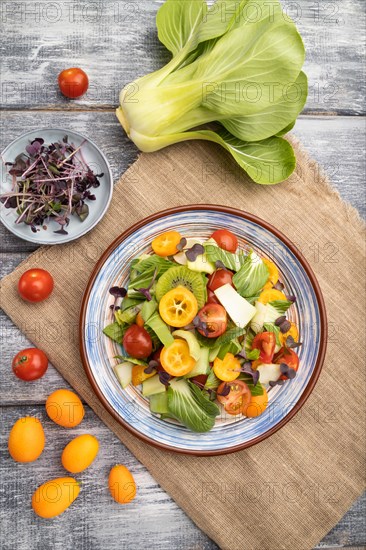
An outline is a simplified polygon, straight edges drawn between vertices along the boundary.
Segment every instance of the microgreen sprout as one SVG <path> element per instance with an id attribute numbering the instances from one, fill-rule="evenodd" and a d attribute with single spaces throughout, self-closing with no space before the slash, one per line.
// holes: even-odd
<path id="1" fill-rule="evenodd" d="M 95 174 L 85 161 L 81 150 L 85 141 L 78 147 L 68 142 L 69 137 L 65 136 L 62 141 L 45 145 L 44 139 L 37 137 L 25 147 L 25 152 L 18 155 L 12 163 L 6 162 L 8 173 L 12 178 L 12 191 L 0 195 L 0 200 L 6 208 L 15 209 L 17 214 L 16 224 L 24 223 L 30 226 L 31 230 L 36 233 L 40 228 L 47 229 L 47 225 L 51 219 L 59 224 L 60 228 L 53 233 L 67 235 L 66 229 L 69 224 L 71 215 L 76 214 L 82 222 L 89 216 L 89 207 L 85 201 L 96 201 L 96 196 L 91 190 L 99 187 L 102 174 Z"/>

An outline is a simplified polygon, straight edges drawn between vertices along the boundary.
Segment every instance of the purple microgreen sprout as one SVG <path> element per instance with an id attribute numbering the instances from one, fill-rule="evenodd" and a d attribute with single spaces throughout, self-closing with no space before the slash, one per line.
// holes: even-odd
<path id="1" fill-rule="evenodd" d="M 127 291 L 126 289 L 122 287 L 114 286 L 109 289 L 109 293 L 114 297 L 114 302 L 110 307 L 113 313 L 119 309 L 120 309 L 120 307 L 116 305 L 117 301 L 119 298 L 123 298 L 127 295 Z"/>
<path id="2" fill-rule="evenodd" d="M 284 321 L 285 323 L 286 319 L 286 315 L 285 317 L 284 315 L 279 317 L 275 320 L 275 325 L 277 326 L 281 326 Z"/>
<path id="3" fill-rule="evenodd" d="M 203 246 L 200 244 L 196 243 L 189 249 L 185 251 L 186 256 L 188 260 L 189 261 L 194 262 L 197 258 L 199 255 L 203 254 L 205 250 Z"/>
<path id="4" fill-rule="evenodd" d="M 139 288 L 138 291 L 139 292 L 143 294 L 146 297 L 147 301 L 151 301 L 152 299 L 152 297 L 150 291 L 152 287 L 155 282 L 158 272 L 158 268 L 155 268 L 152 280 L 148 288 Z"/>
<path id="5" fill-rule="evenodd" d="M 295 370 L 285 363 L 281 363 L 280 366 L 281 374 L 287 377 L 288 379 L 292 379 L 296 377 L 296 372 Z"/>
<path id="6" fill-rule="evenodd" d="M 167 372 L 163 371 L 159 371 L 158 375 L 159 377 L 160 382 L 167 387 L 170 385 L 169 382 L 170 381 L 172 377 Z"/>
<path id="7" fill-rule="evenodd" d="M 258 370 L 254 370 L 253 371 L 251 362 L 245 362 L 242 366 L 240 370 L 242 372 L 251 376 L 252 376 L 253 381 L 253 385 L 256 386 L 259 380 L 259 378 L 260 374 Z"/>
<path id="8" fill-rule="evenodd" d="M 177 246 L 177 250 L 180 252 L 182 252 L 186 246 L 187 244 L 187 239 L 183 237 L 180 241 Z"/>
<path id="9" fill-rule="evenodd" d="M 230 391 L 230 387 L 229 385 L 225 383 L 221 391 L 219 393 L 217 390 L 217 395 L 225 397 L 229 395 Z"/>
<path id="10" fill-rule="evenodd" d="M 239 357 L 243 359 L 246 359 L 246 355 L 245 346 L 243 346 L 243 347 L 239 353 L 238 352 L 237 357 Z"/>
<path id="11" fill-rule="evenodd" d="M 144 369 L 144 373 L 148 374 L 152 374 L 155 371 L 159 365 L 158 361 L 152 360 L 150 362 L 149 360 L 148 366 Z"/>
<path id="12" fill-rule="evenodd" d="M 286 320 L 280 325 L 279 329 L 280 328 L 281 333 L 285 334 L 289 331 L 291 327 L 291 323 L 287 320 Z"/>
<path id="13" fill-rule="evenodd" d="M 273 287 L 275 289 L 281 291 L 284 289 L 284 284 L 282 282 L 278 281 Z"/>
<path id="14" fill-rule="evenodd" d="M 291 349 L 294 348 L 299 347 L 303 344 L 300 342 L 296 342 L 292 336 L 291 335 L 287 337 L 285 345 L 286 345 L 286 347 Z"/>
<path id="15" fill-rule="evenodd" d="M 202 331 L 206 337 L 209 333 L 207 323 L 202 321 L 198 315 L 193 319 L 193 325 L 196 329 Z"/>
<path id="16" fill-rule="evenodd" d="M 216 270 L 217 269 L 226 269 L 226 267 L 223 263 L 222 261 L 218 260 L 215 263 Z"/>
<path id="17" fill-rule="evenodd" d="M 287 295 L 286 297 L 288 301 L 292 302 L 293 303 L 297 302 L 296 301 L 296 296 L 292 295 Z"/>

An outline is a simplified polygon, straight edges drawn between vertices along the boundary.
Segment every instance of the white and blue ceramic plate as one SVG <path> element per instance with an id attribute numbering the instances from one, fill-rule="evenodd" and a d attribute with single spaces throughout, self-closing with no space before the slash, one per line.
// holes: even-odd
<path id="1" fill-rule="evenodd" d="M 105 252 L 95 267 L 84 296 L 81 314 L 80 331 L 81 355 L 86 372 L 95 392 L 105 407 L 122 425 L 139 438 L 160 448 L 178 452 L 203 456 L 229 453 L 240 450 L 255 444 L 271 435 L 291 419 L 304 403 L 312 391 L 319 376 L 326 350 L 327 332 L 326 312 L 320 288 L 310 267 L 294 245 L 282 234 L 266 222 L 250 214 L 225 207 L 206 205 L 194 205 L 167 210 L 153 215 L 136 224 L 120 236 Z M 111 286 L 127 286 L 131 260 L 143 253 L 151 253 L 151 242 L 159 234 L 172 229 L 179 231 L 183 236 L 208 238 L 218 228 L 230 229 L 238 238 L 240 245 L 249 243 L 256 251 L 274 261 L 278 267 L 287 293 L 297 297 L 297 301 L 291 309 L 290 317 L 299 327 L 302 345 L 299 349 L 300 365 L 297 377 L 282 386 L 277 386 L 269 392 L 269 407 L 260 417 L 251 419 L 223 414 L 217 420 L 214 428 L 208 433 L 194 433 L 177 422 L 163 420 L 151 414 L 148 401 L 137 388 L 131 385 L 123 390 L 114 374 L 112 367 L 118 362 L 113 358 L 120 353 L 120 346 L 102 334 L 102 329 L 111 322 L 111 304 L 113 299 L 109 293 Z"/>
<path id="2" fill-rule="evenodd" d="M 104 174 L 99 180 L 100 186 L 92 190 L 96 197 L 96 201 L 87 201 L 89 208 L 89 216 L 82 222 L 77 215 L 70 216 L 70 222 L 66 229 L 69 234 L 63 235 L 54 233 L 61 227 L 51 219 L 47 224 L 47 229 L 39 228 L 38 233 L 33 233 L 29 225 L 22 223 L 16 224 L 17 215 L 15 209 L 7 209 L 0 203 L 0 219 L 7 229 L 21 239 L 41 245 L 47 245 L 62 244 L 77 239 L 94 228 L 104 215 L 107 210 L 111 200 L 113 191 L 113 178 L 109 164 L 105 156 L 95 143 L 88 138 L 74 131 L 57 128 L 41 128 L 23 134 L 10 143 L 2 153 L 2 158 L 0 178 L 0 194 L 12 191 L 12 182 L 4 162 L 13 162 L 18 155 L 24 152 L 27 145 L 37 137 L 43 138 L 46 144 L 61 141 L 66 134 L 69 138 L 69 142 L 78 147 L 83 144 L 82 152 L 85 160 L 95 174 Z"/>

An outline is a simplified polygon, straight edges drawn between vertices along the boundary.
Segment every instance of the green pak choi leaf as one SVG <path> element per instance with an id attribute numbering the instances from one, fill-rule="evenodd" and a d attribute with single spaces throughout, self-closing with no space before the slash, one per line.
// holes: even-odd
<path id="1" fill-rule="evenodd" d="M 121 92 L 117 116 L 130 139 L 144 152 L 153 152 L 174 143 L 197 139 L 213 142 L 225 148 L 254 181 L 261 184 L 275 184 L 287 178 L 295 168 L 295 158 L 291 145 L 280 137 L 292 127 L 306 100 L 307 92 L 307 81 L 302 69 L 305 56 L 304 46 L 295 25 L 282 10 L 279 0 L 217 0 L 210 8 L 203 0 L 167 0 L 159 9 L 157 16 L 158 37 L 172 54 L 172 59 L 166 66 L 127 85 Z M 205 125 L 215 122 L 222 125 L 217 131 Z"/>
<path id="2" fill-rule="evenodd" d="M 269 272 L 267 267 L 260 257 L 252 250 L 245 259 L 245 260 L 239 271 L 233 276 L 233 283 L 240 295 L 246 298 L 255 295 L 260 290 L 261 290 L 266 283 L 269 277 Z"/>
<path id="3" fill-rule="evenodd" d="M 172 379 L 167 391 L 169 415 L 178 420 L 188 428 L 195 432 L 206 432 L 212 429 L 215 423 L 215 419 L 219 414 L 219 409 L 216 404 L 210 401 L 203 395 L 202 391 L 193 384 L 183 379 Z"/>

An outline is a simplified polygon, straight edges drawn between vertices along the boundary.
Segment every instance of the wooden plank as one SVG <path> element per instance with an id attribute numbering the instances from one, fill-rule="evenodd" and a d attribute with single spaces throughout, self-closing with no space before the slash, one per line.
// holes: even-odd
<path id="1" fill-rule="evenodd" d="M 17 2 L 5 0 L 1 3 L 2 22 L 9 31 L 3 35 L 2 50 L 7 54 L 2 63 L 2 75 L 1 104 L 4 109 L 25 108 L 49 108 L 79 110 L 88 107 L 96 110 L 117 106 L 120 89 L 136 78 L 158 68 L 167 62 L 169 54 L 158 41 L 155 23 L 156 10 L 162 2 L 150 0 L 143 2 L 124 0 L 107 0 L 103 2 L 61 1 L 51 3 L 46 0 Z M 354 114 L 364 113 L 365 80 L 359 77 L 362 70 L 364 50 L 363 38 L 364 32 L 364 0 L 321 2 L 310 0 L 299 2 L 283 2 L 285 13 L 294 19 L 298 26 L 307 49 L 306 71 L 310 77 L 310 90 L 306 112 Z M 60 71 L 71 66 L 80 66 L 89 74 L 90 86 L 87 96 L 71 102 L 60 96 L 57 85 L 57 76 Z"/>
<path id="2" fill-rule="evenodd" d="M 312 117 L 306 116 L 299 119 L 294 130 L 295 134 L 318 162 L 325 168 L 335 186 L 340 192 L 344 199 L 349 201 L 359 210 L 361 215 L 366 216 L 364 188 L 365 165 L 363 152 L 364 148 L 365 120 L 361 117 Z M 23 133 L 25 129 L 33 129 L 52 126 L 79 131 L 94 140 L 104 152 L 109 160 L 115 181 L 137 157 L 138 152 L 135 146 L 126 136 L 113 113 L 84 111 L 76 114 L 68 112 L 23 112 L 11 111 L 3 114 L 2 120 L 3 130 L 0 134 L 0 149 L 4 148 L 8 143 Z M 36 249 L 36 245 L 30 244 L 15 237 L 0 224 L 0 233 L 1 251 L 5 253 L 10 251 L 29 252 Z M 4 257 L 3 262 L 9 261 Z"/>
<path id="3" fill-rule="evenodd" d="M 61 428 L 48 419 L 43 406 L 22 406 L 1 408 L 3 429 L 1 436 L 1 446 L 5 449 L 7 436 L 13 423 L 22 416 L 28 415 L 35 416 L 41 420 L 46 434 L 46 446 L 44 452 L 34 465 L 16 464 L 4 450 L 0 467 L 1 479 L 7 479 L 0 497 L 1 508 L 0 517 L 2 527 L 0 538 L 0 546 L 9 550 L 35 550 L 39 548 L 71 548 L 75 546 L 83 550 L 106 548 L 111 550 L 126 549 L 153 548 L 157 550 L 188 549 L 214 550 L 218 547 L 195 526 L 185 514 L 158 485 L 146 470 L 88 407 L 82 424 L 71 431 Z M 80 496 L 67 512 L 52 522 L 42 521 L 33 514 L 30 505 L 31 496 L 36 487 L 47 480 L 66 475 L 59 461 L 62 449 L 73 437 L 84 433 L 90 433 L 99 439 L 100 450 L 96 461 L 84 472 L 75 476 L 82 483 Z M 337 547 L 362 545 L 364 538 L 363 516 L 366 498 L 358 500 L 342 520 L 323 540 L 317 548 L 327 549 Z M 130 504 L 125 506 L 117 505 L 112 501 L 107 488 L 108 470 L 116 463 L 123 463 L 133 472 L 138 488 L 137 498 Z"/>
<path id="4" fill-rule="evenodd" d="M 111 550 L 149 548 L 160 550 L 170 550 L 174 548 L 198 548 L 212 550 L 218 548 L 192 522 L 158 485 L 148 472 L 87 406 L 83 423 L 71 431 L 58 426 L 48 419 L 43 407 L 21 406 L 2 409 L 2 424 L 1 445 L 5 450 L 7 437 L 11 427 L 18 418 L 27 415 L 35 416 L 41 420 L 46 434 L 46 448 L 35 464 L 21 464 L 13 462 L 6 449 L 3 454 L 0 467 L 0 474 L 3 481 L 0 499 L 1 503 L 0 519 L 2 527 L 0 537 L 0 548 L 23 550 L 75 548 L 82 550 L 107 548 Z M 60 462 L 61 450 L 74 437 L 84 433 L 90 433 L 98 438 L 100 446 L 99 453 L 94 463 L 84 472 L 74 477 L 82 483 L 79 497 L 69 510 L 55 520 L 47 521 L 38 518 L 31 509 L 31 495 L 38 486 L 47 480 L 67 475 Z M 126 465 L 133 473 L 138 489 L 136 499 L 128 505 L 119 505 L 112 500 L 108 490 L 108 474 L 111 467 L 120 463 Z"/>

